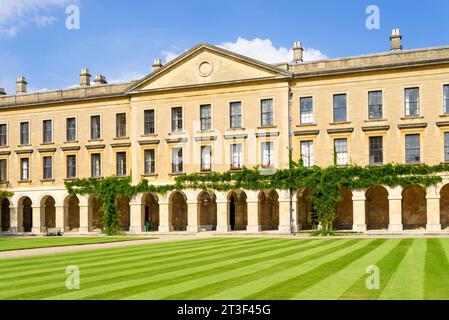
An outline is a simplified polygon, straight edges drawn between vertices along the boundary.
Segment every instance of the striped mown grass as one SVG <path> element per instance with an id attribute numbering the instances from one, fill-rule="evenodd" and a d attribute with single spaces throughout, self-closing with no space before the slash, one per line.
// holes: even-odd
<path id="1" fill-rule="evenodd" d="M 108 237 L 98 236 L 96 237 L 42 237 L 38 238 L 34 237 L 19 238 L 5 237 L 0 237 L 0 252 L 5 251 L 9 251 L 27 249 L 44 248 L 51 247 L 55 247 L 90 244 L 107 243 L 127 241 L 145 239 L 149 238 L 135 237 Z"/>
<path id="2" fill-rule="evenodd" d="M 0 299 L 210 299 L 240 299 L 244 300 L 261 299 L 273 300 L 278 299 L 449 299 L 449 239 L 324 239 L 212 238 L 168 243 L 159 243 L 128 247 L 92 250 L 16 259 L 0 260 Z M 81 285 L 80 290 L 69 290 L 65 287 L 66 279 L 66 268 L 70 265 L 79 266 Z M 366 279 L 370 276 L 366 272 L 368 266 L 376 266 L 380 269 L 379 290 L 366 289 Z"/>

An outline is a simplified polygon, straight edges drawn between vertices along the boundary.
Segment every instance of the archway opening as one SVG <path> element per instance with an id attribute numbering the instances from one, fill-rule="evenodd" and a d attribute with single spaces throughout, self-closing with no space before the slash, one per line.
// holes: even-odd
<path id="1" fill-rule="evenodd" d="M 130 198 L 125 196 L 119 196 L 117 200 L 117 210 L 119 225 L 119 229 L 122 231 L 129 231 L 130 227 Z"/>
<path id="2" fill-rule="evenodd" d="M 56 226 L 56 216 L 55 201 L 53 197 L 49 196 L 42 200 L 42 204 L 44 211 L 44 222 L 45 220 L 44 226 L 47 228 L 55 228 Z"/>
<path id="3" fill-rule="evenodd" d="M 147 194 L 144 196 L 145 214 L 145 219 L 144 217 L 145 226 L 146 226 L 150 227 L 148 231 L 158 231 L 160 222 L 159 213 L 159 208 L 158 199 L 156 195 L 151 194 Z"/>
<path id="4" fill-rule="evenodd" d="M 184 194 L 180 192 L 176 192 L 171 195 L 169 204 L 170 208 L 170 220 L 174 231 L 187 231 L 188 220 L 187 207 L 187 203 L 186 198 Z"/>
<path id="5" fill-rule="evenodd" d="M 198 203 L 200 231 L 211 231 L 217 229 L 217 207 L 215 193 L 203 191 L 198 197 Z"/>
<path id="6" fill-rule="evenodd" d="M 244 191 L 238 190 L 233 190 L 228 195 L 228 212 L 231 230 L 235 231 L 246 230 L 248 222 L 247 221 L 247 197 Z"/>
<path id="7" fill-rule="evenodd" d="M 94 231 L 101 231 L 103 226 L 103 203 L 94 196 L 89 197 L 89 212 L 90 210 L 89 216 L 90 216 L 92 220 L 91 222 L 91 226 Z"/>
<path id="8" fill-rule="evenodd" d="M 440 194 L 440 220 L 441 226 L 443 230 L 449 228 L 449 184 L 447 184 L 441 189 Z"/>
<path id="9" fill-rule="evenodd" d="M 32 231 L 33 221 L 33 215 L 32 202 L 30 198 L 29 197 L 25 197 L 20 200 L 19 201 L 19 208 L 21 208 L 22 212 L 22 227 L 24 232 L 30 232 Z"/>
<path id="10" fill-rule="evenodd" d="M 0 231 L 6 232 L 9 231 L 10 227 L 10 201 L 7 199 L 9 198 L 3 198 L 2 202 L 1 203 L 1 229 Z"/>
<path id="11" fill-rule="evenodd" d="M 426 193 L 423 187 L 419 185 L 410 186 L 403 190 L 402 195 L 402 221 L 404 230 L 410 230 L 425 229 L 427 222 L 427 210 Z"/>
<path id="12" fill-rule="evenodd" d="M 75 231 L 79 230 L 80 224 L 80 215 L 79 200 L 77 196 L 73 195 L 71 195 L 67 200 L 66 209 L 67 207 L 67 221 L 68 225 L 67 227 L 69 231 Z"/>
<path id="13" fill-rule="evenodd" d="M 296 219 L 297 223 L 297 230 L 311 230 L 316 228 L 318 224 L 315 217 L 315 212 L 313 208 L 312 193 L 308 190 L 303 190 L 297 193 L 297 215 Z"/>
<path id="14" fill-rule="evenodd" d="M 367 230 L 383 230 L 388 229 L 389 225 L 389 208 L 388 191 L 384 187 L 380 186 L 374 186 L 369 189 L 366 193 L 366 203 L 365 205 Z"/>
<path id="15" fill-rule="evenodd" d="M 337 204 L 336 209 L 336 218 L 334 224 L 334 230 L 353 230 L 353 212 L 352 191 L 347 188 L 342 188 L 341 192 L 342 192 L 343 199 Z"/>
<path id="16" fill-rule="evenodd" d="M 259 194 L 259 218 L 262 231 L 275 230 L 279 230 L 279 209 L 278 194 L 274 189 L 270 191 L 261 191 Z"/>

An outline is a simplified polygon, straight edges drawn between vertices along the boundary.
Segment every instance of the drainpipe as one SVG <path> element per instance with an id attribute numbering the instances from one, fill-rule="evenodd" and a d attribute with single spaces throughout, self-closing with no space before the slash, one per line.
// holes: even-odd
<path id="1" fill-rule="evenodd" d="M 289 169 L 292 169 L 292 162 L 293 142 L 293 122 L 292 107 L 293 101 L 292 103 L 293 94 L 291 90 L 291 86 L 289 82 L 288 101 L 288 145 L 289 159 L 289 163 L 288 165 Z M 290 231 L 292 235 L 295 234 L 295 229 L 293 224 L 294 220 L 293 214 L 294 210 L 293 205 L 293 191 L 290 187 L 289 192 L 289 199 L 290 221 Z"/>

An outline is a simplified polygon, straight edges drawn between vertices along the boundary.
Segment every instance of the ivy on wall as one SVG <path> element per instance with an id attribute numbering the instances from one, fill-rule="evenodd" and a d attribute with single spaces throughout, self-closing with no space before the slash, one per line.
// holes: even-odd
<path id="1" fill-rule="evenodd" d="M 233 172 L 202 174 L 193 174 L 176 177 L 174 184 L 164 185 L 153 185 L 144 180 L 133 186 L 130 178 L 109 177 L 104 179 L 89 178 L 65 183 L 69 193 L 84 195 L 93 194 L 103 203 L 104 219 L 103 233 L 115 235 L 118 231 L 117 197 L 122 196 L 131 197 L 138 193 L 150 192 L 163 194 L 175 190 L 192 189 L 226 191 L 237 189 L 243 189 L 256 191 L 276 189 L 285 190 L 309 190 L 313 207 L 316 212 L 318 220 L 324 230 L 331 230 L 336 217 L 336 205 L 343 200 L 342 188 L 347 188 L 351 190 L 367 189 L 373 186 L 382 185 L 392 187 L 405 187 L 417 184 L 421 185 L 425 188 L 436 185 L 442 182 L 441 174 L 449 172 L 449 165 L 443 164 L 435 166 L 419 165 L 414 166 L 408 165 L 393 164 L 365 167 L 355 166 L 341 167 L 333 166 L 326 168 L 315 167 L 311 168 L 304 167 L 301 162 L 291 162 L 290 168 L 278 170 L 272 175 L 263 175 L 257 166 L 253 169 L 245 168 L 238 172 Z"/>

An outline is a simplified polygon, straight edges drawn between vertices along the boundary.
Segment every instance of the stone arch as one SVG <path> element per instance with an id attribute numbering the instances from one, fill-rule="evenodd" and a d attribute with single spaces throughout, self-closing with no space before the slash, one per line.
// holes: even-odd
<path id="1" fill-rule="evenodd" d="M 10 227 L 10 200 L 6 197 L 4 197 L 1 201 L 1 210 L 0 208 L 1 218 L 0 231 L 6 232 L 9 231 Z"/>
<path id="2" fill-rule="evenodd" d="M 119 225 L 120 230 L 123 231 L 129 231 L 130 227 L 130 198 L 126 196 L 119 196 L 117 199 L 117 210 Z"/>
<path id="3" fill-rule="evenodd" d="M 449 184 L 445 184 L 440 191 L 440 220 L 441 226 L 443 230 L 449 228 Z"/>
<path id="4" fill-rule="evenodd" d="M 373 186 L 367 190 L 366 195 L 366 201 L 365 205 L 366 217 L 367 230 L 381 230 L 389 228 L 389 200 L 388 198 L 389 194 L 385 187 L 381 186 Z"/>
<path id="5" fill-rule="evenodd" d="M 413 185 L 406 188 L 402 191 L 402 217 L 403 229 L 408 230 L 425 229 L 427 222 L 427 209 L 426 192 L 422 186 L 418 185 Z"/>
<path id="6" fill-rule="evenodd" d="M 352 191 L 347 188 L 343 187 L 341 190 L 343 198 L 336 206 L 336 217 L 334 225 L 335 230 L 353 230 L 353 210 Z"/>
<path id="7" fill-rule="evenodd" d="M 247 196 L 245 192 L 241 190 L 234 190 L 229 193 L 227 197 L 228 201 L 228 213 L 231 230 L 235 231 L 242 230 L 246 230 L 248 222 L 247 213 Z"/>
<path id="8" fill-rule="evenodd" d="M 258 206 L 259 222 L 261 226 L 262 231 L 271 230 L 279 230 L 279 196 L 275 189 L 268 191 L 261 191 L 258 196 Z"/>
<path id="9" fill-rule="evenodd" d="M 312 200 L 312 194 L 310 190 L 300 190 L 297 194 L 296 222 L 298 230 L 310 230 L 314 228 L 313 216 L 314 212 Z"/>
<path id="10" fill-rule="evenodd" d="M 33 213 L 32 202 L 31 198 L 27 196 L 22 196 L 18 201 L 18 208 L 19 212 L 18 216 L 20 221 L 19 226 L 20 231 L 27 232 L 32 232 L 33 222 Z"/>
<path id="11" fill-rule="evenodd" d="M 187 197 L 183 192 L 177 191 L 171 194 L 169 200 L 169 215 L 170 223 L 172 226 L 174 231 L 187 231 L 188 220 L 188 216 Z"/>
<path id="12" fill-rule="evenodd" d="M 80 202 L 79 198 L 75 195 L 70 195 L 66 196 L 63 203 L 64 203 L 64 216 L 66 228 L 67 231 L 79 231 L 80 225 L 80 205 L 79 207 Z"/>
<path id="13" fill-rule="evenodd" d="M 94 230 L 99 230 L 101 231 L 103 227 L 103 204 L 100 200 L 99 201 L 95 195 L 91 195 L 88 200 L 89 215 L 91 222 L 89 223 L 91 223 L 90 227 Z"/>
<path id="14" fill-rule="evenodd" d="M 43 222 L 42 226 L 46 228 L 55 228 L 56 226 L 56 210 L 55 206 L 56 202 L 54 198 L 52 196 L 48 195 L 47 196 L 43 196 L 40 201 L 40 205 L 41 211 L 43 214 Z"/>
<path id="15" fill-rule="evenodd" d="M 202 191 L 198 196 L 199 225 L 199 231 L 211 231 L 217 229 L 217 209 L 216 198 L 215 193 L 207 191 Z"/>
<path id="16" fill-rule="evenodd" d="M 142 197 L 142 201 L 144 205 L 144 219 L 145 227 L 148 222 L 149 224 L 149 231 L 158 231 L 160 223 L 159 208 L 159 199 L 157 195 L 152 193 L 147 193 Z"/>

